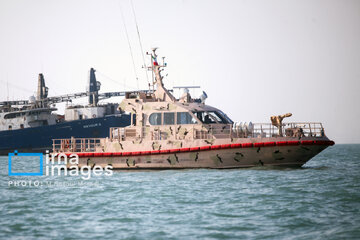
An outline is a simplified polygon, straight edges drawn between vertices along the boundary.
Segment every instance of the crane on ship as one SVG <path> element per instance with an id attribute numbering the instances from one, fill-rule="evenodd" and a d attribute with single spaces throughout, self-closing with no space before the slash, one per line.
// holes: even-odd
<path id="1" fill-rule="evenodd" d="M 80 98 L 88 97 L 88 104 L 91 106 L 98 106 L 99 101 L 107 99 L 114 97 L 126 96 L 126 94 L 130 94 L 134 91 L 121 91 L 111 92 L 99 93 L 101 85 L 101 83 L 96 80 L 95 69 L 91 68 L 90 70 L 89 87 L 88 91 L 55 96 L 48 97 L 48 92 L 49 90 L 47 86 L 46 88 L 44 75 L 41 72 L 38 76 L 38 83 L 37 94 L 36 98 L 32 96 L 29 100 L 23 100 L 1 101 L 0 104 L 0 112 L 6 112 L 11 111 L 13 106 L 22 106 L 22 108 L 46 108 L 51 105 L 66 102 L 72 102 L 72 100 Z M 200 88 L 200 86 L 176 86 L 168 91 L 173 92 L 173 89 L 179 89 Z M 150 95 L 155 89 L 149 89 L 147 90 L 139 90 L 135 92 L 144 92 Z"/>
<path id="2" fill-rule="evenodd" d="M 44 76 L 41 72 L 38 77 L 38 85 L 37 94 L 36 98 L 31 96 L 29 100 L 0 101 L 0 109 L 4 111 L 10 110 L 14 106 L 23 106 L 39 108 L 44 108 L 54 104 L 65 102 L 72 102 L 73 99 L 88 97 L 88 104 L 93 106 L 97 106 L 98 102 L 102 100 L 114 97 L 124 96 L 131 91 L 121 91 L 111 92 L 99 93 L 101 84 L 96 79 L 95 73 L 96 69 L 92 68 L 90 70 L 89 88 L 88 91 L 84 92 L 75 93 L 48 97 L 48 87 L 46 87 L 45 82 Z M 151 90 L 140 90 L 147 93 Z"/>

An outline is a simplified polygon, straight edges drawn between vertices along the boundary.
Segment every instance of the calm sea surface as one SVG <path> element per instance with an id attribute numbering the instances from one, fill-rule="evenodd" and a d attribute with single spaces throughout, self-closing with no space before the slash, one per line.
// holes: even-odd
<path id="1" fill-rule="evenodd" d="M 268 169 L 260 168 L 233 170 L 202 170 L 115 172 L 113 176 L 93 177 L 86 181 L 79 177 L 61 176 L 51 177 L 41 176 L 8 176 L 8 157 L 0 157 L 0 239 L 150 239 L 341 239 L 360 239 L 360 145 L 336 145 L 329 148 L 306 164 L 303 168 L 293 169 Z M 9 185 L 9 181 L 25 181 L 26 186 Z"/>

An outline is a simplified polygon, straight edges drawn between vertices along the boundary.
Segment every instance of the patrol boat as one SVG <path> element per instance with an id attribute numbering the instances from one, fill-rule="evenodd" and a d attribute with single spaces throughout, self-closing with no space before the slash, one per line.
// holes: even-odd
<path id="1" fill-rule="evenodd" d="M 88 91 L 85 92 L 48 97 L 49 90 L 45 84 L 45 79 L 43 74 L 39 74 L 38 81 L 37 97 L 31 96 L 29 100 L 9 101 L 0 102 L 0 155 L 4 155 L 15 150 L 30 152 L 44 152 L 52 149 L 52 138 L 58 138 L 79 137 L 96 138 L 108 136 L 108 128 L 113 127 L 122 127 L 130 125 L 130 116 L 118 110 L 118 103 L 109 103 L 103 104 L 99 103 L 100 100 L 117 96 L 123 96 L 126 92 L 117 92 L 99 93 L 101 83 L 96 80 L 95 69 L 91 68 L 90 71 Z M 74 98 L 88 97 L 88 104 L 84 105 L 68 105 L 63 115 L 54 113 L 57 109 L 55 104 L 63 102 L 71 102 Z"/>
<path id="2" fill-rule="evenodd" d="M 214 168 L 219 169 L 261 166 L 302 166 L 313 157 L 334 143 L 326 137 L 322 124 L 310 122 L 296 123 L 292 122 L 284 123 L 283 119 L 292 115 L 290 114 L 272 116 L 270 123 L 245 124 L 235 123 L 222 111 L 214 107 L 205 104 L 206 94 L 202 95 L 199 99 L 193 99 L 187 91 L 177 100 L 164 86 L 161 71 L 167 64 L 159 65 L 155 48 L 150 54 L 153 63 L 148 69 L 153 71 L 155 78 L 153 83 L 156 87 L 155 92 L 128 92 L 119 106 L 119 110 L 131 113 L 131 126 L 110 128 L 108 137 L 92 142 L 87 138 L 55 139 L 53 146 L 53 153 L 63 153 L 69 155 L 75 153 L 79 156 L 78 167 L 87 166 L 93 167 L 97 165 L 104 167 L 110 165 L 115 169 L 173 169 L 196 168 Z M 68 167 L 72 165 L 70 160 Z"/>

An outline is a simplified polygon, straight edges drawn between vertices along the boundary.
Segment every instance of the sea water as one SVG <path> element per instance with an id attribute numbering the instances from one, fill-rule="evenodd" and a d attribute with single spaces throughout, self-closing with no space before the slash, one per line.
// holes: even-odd
<path id="1" fill-rule="evenodd" d="M 330 147 L 310 161 L 303 168 L 257 168 L 230 170 L 206 170 L 126 171 L 115 171 L 113 176 L 92 176 L 90 180 L 84 180 L 80 177 L 60 176 L 8 176 L 8 157 L 0 157 L 0 239 L 229 239 L 360 239 L 360 145 L 336 145 Z M 19 185 L 9 184 L 17 180 Z"/>

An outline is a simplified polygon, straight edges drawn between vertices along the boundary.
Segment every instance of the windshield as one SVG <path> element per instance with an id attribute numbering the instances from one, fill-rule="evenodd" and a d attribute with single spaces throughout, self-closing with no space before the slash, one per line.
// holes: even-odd
<path id="1" fill-rule="evenodd" d="M 215 111 L 199 111 L 197 112 L 193 112 L 194 114 L 202 123 L 207 124 L 216 124 L 214 123 L 229 124 L 233 122 L 226 116 L 226 115 L 221 112 Z"/>
<path id="2" fill-rule="evenodd" d="M 228 123 L 233 124 L 234 122 L 223 112 L 219 110 L 218 113 L 222 115 L 228 122 Z"/>

